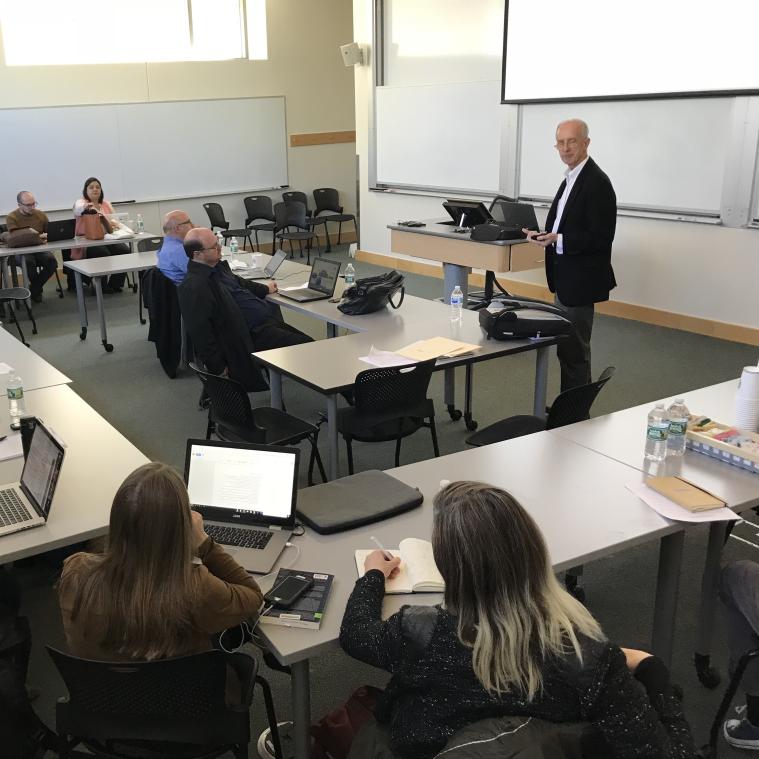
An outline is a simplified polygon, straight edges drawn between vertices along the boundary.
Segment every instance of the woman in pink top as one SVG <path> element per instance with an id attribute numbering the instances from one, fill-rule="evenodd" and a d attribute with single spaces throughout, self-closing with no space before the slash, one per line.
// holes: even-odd
<path id="1" fill-rule="evenodd" d="M 84 236 L 84 220 L 81 214 L 86 210 L 93 209 L 107 220 L 111 228 L 119 227 L 119 223 L 109 218 L 114 212 L 110 203 L 105 199 L 101 183 L 96 177 L 89 177 L 84 184 L 82 195 L 74 204 L 74 213 L 76 217 L 75 235 Z M 85 258 L 95 258 L 113 255 L 122 255 L 130 252 L 129 245 L 122 243 L 117 243 L 83 248 L 73 248 L 70 252 L 71 260 L 79 260 Z M 122 292 L 126 274 L 112 274 L 103 288 L 103 293 L 116 292 Z M 74 289 L 73 273 L 67 270 L 69 279 L 69 289 Z"/>

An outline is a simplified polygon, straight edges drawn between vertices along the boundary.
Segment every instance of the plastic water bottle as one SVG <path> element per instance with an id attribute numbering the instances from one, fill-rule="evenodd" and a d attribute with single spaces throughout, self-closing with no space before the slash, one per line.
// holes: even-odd
<path id="1" fill-rule="evenodd" d="M 672 456 L 683 456 L 686 445 L 686 439 L 687 425 L 689 417 L 689 411 L 682 398 L 676 398 L 667 410 L 668 425 L 667 451 L 667 455 Z"/>
<path id="2" fill-rule="evenodd" d="M 232 237 L 229 244 L 230 252 L 233 256 L 237 254 L 239 250 L 239 246 L 238 241 L 236 237 Z"/>
<path id="3" fill-rule="evenodd" d="M 7 393 L 11 426 L 18 425 L 20 417 L 26 413 L 23 385 L 21 378 L 14 370 L 9 376 L 7 382 Z"/>
<path id="4" fill-rule="evenodd" d="M 219 245 L 223 248 L 224 246 L 224 239 L 223 234 L 219 230 L 216 234 L 217 240 Z"/>
<path id="5" fill-rule="evenodd" d="M 142 214 L 137 214 L 137 229 L 138 233 L 143 233 L 145 228 L 144 224 L 144 220 Z"/>
<path id="6" fill-rule="evenodd" d="M 355 282 L 355 268 L 352 263 L 348 263 L 345 269 L 344 275 L 345 283 L 346 287 L 352 286 Z"/>
<path id="7" fill-rule="evenodd" d="M 645 451 L 645 458 L 652 461 L 662 461 L 666 458 L 667 450 L 667 442 L 669 422 L 663 402 L 656 404 L 654 408 L 648 413 L 647 429 Z"/>
<path id="8" fill-rule="evenodd" d="M 463 298 L 463 293 L 459 285 L 457 285 L 452 292 L 450 297 L 451 317 L 451 322 L 459 322 L 462 320 Z"/>

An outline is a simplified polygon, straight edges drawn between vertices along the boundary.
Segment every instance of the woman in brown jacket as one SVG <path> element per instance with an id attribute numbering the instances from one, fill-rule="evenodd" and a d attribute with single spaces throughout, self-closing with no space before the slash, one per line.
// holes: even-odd
<path id="1" fill-rule="evenodd" d="M 261 608 L 263 599 L 257 583 L 227 552 L 204 532 L 202 519 L 197 512 L 191 511 L 186 487 L 177 472 L 166 464 L 150 463 L 130 473 L 117 492 L 112 505 L 106 551 L 102 554 L 78 553 L 66 559 L 58 589 L 65 634 L 71 652 L 79 657 L 102 660 L 157 659 L 210 650 L 212 636 L 251 617 Z"/>

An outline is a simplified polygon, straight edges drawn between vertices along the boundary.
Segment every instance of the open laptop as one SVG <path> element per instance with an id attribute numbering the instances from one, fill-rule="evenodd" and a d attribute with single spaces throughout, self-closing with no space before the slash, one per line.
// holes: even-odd
<path id="1" fill-rule="evenodd" d="M 269 260 L 265 267 L 254 267 L 242 273 L 243 278 L 248 279 L 271 279 L 284 261 L 288 255 L 283 250 L 279 249 Z"/>
<path id="2" fill-rule="evenodd" d="M 307 287 L 287 291 L 279 290 L 278 295 L 300 302 L 308 302 L 332 298 L 334 293 L 341 264 L 322 258 L 315 258 L 311 270 Z"/>
<path id="3" fill-rule="evenodd" d="M 75 219 L 65 219 L 56 221 L 49 221 L 47 228 L 47 242 L 53 242 L 73 239 L 75 235 Z"/>
<path id="4" fill-rule="evenodd" d="M 20 481 L 0 486 L 0 536 L 43 525 L 47 521 L 64 456 L 64 448 L 38 419 L 33 432 L 28 455 L 25 461 Z"/>
<path id="5" fill-rule="evenodd" d="M 299 449 L 231 442 L 189 439 L 186 444 L 185 477 L 192 507 L 203 516 L 206 533 L 229 550 L 243 567 L 250 572 L 268 573 L 291 537 L 295 522 L 298 466 L 300 453 Z"/>
<path id="6" fill-rule="evenodd" d="M 499 200 L 494 203 L 491 213 L 494 220 L 505 225 L 516 227 L 520 229 L 539 230 L 540 228 L 538 224 L 533 204 L 513 202 Z"/>

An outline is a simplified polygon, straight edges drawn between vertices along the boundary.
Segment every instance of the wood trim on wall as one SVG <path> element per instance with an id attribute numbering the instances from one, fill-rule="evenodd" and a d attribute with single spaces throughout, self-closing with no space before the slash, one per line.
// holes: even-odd
<path id="1" fill-rule="evenodd" d="M 356 139 L 356 133 L 355 130 L 343 131 L 312 133 L 290 134 L 290 147 L 296 147 L 346 143 L 355 143 Z"/>
<path id="2" fill-rule="evenodd" d="M 596 311 L 602 314 L 690 332 L 720 339 L 759 346 L 759 328 L 750 327 L 661 310 L 656 308 L 617 301 L 608 301 L 596 305 Z M 359 260 L 381 266 L 389 267 L 408 272 L 442 279 L 443 274 L 442 266 L 359 250 L 356 256 Z M 509 292 L 518 295 L 552 301 L 553 296 L 547 287 L 537 284 L 515 280 L 499 275 L 498 280 Z M 468 282 L 475 287 L 484 287 L 485 277 L 479 273 L 471 273 Z"/>

